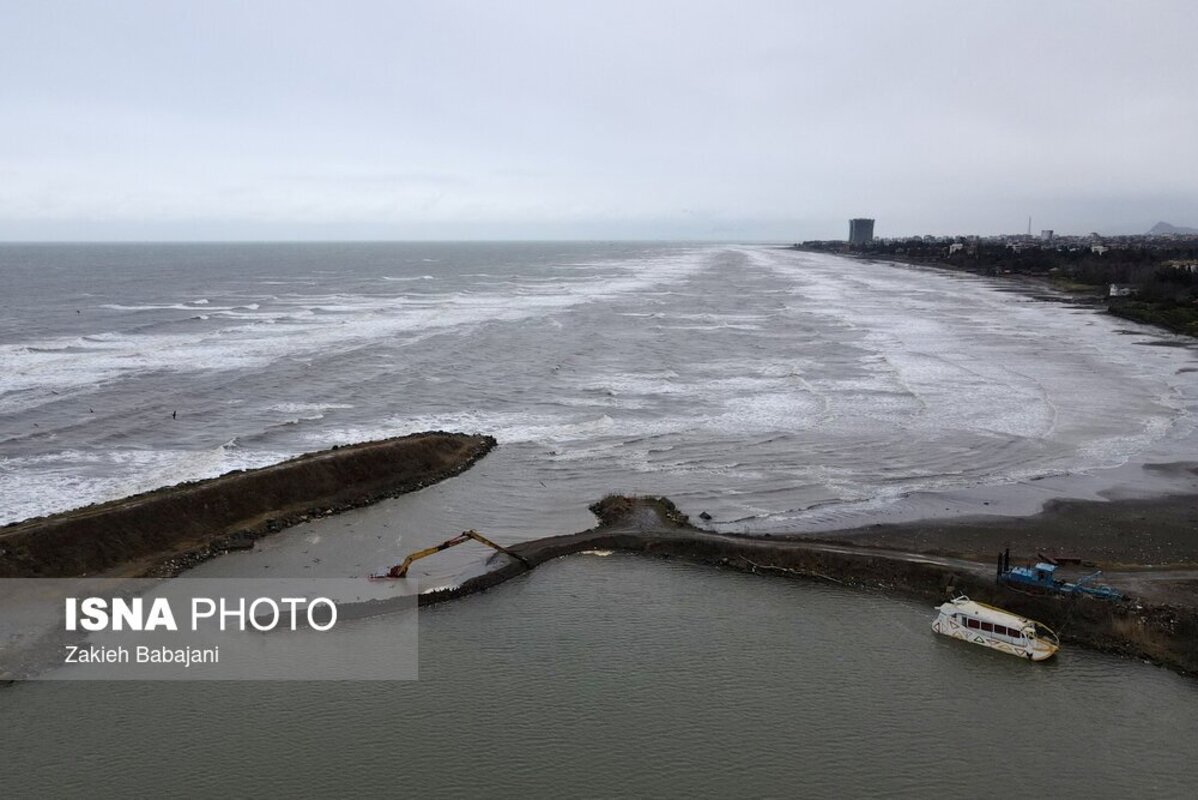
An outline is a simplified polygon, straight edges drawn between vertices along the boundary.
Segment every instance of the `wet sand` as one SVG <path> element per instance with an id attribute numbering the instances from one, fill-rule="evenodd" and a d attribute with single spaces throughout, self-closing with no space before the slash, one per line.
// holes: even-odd
<path id="1" fill-rule="evenodd" d="M 1109 566 L 1132 565 L 1161 565 L 1198 566 L 1198 493 L 1150 497 L 1130 497 L 1107 500 L 1051 499 L 1039 513 L 1022 517 L 992 515 L 883 524 L 821 533 L 818 538 L 838 541 L 987 559 L 1000 549 L 1009 547 L 1014 555 L 1031 556 L 1041 553 L 1056 556 L 1074 556 Z M 1189 466 L 1188 471 L 1198 476 L 1198 471 Z"/>
<path id="2" fill-rule="evenodd" d="M 1131 498 L 1107 501 L 1053 500 L 1039 513 L 1025 517 L 991 516 L 878 525 L 819 534 L 818 540 L 864 547 L 924 553 L 992 563 L 998 552 L 1009 548 L 1014 561 L 1032 561 L 1043 555 L 1053 558 L 1080 559 L 1082 564 L 1065 572 L 1074 575 L 1100 568 L 1105 572 L 1104 580 L 1129 593 L 1154 602 L 1198 607 L 1198 495 L 1189 494 L 1144 498 Z"/>

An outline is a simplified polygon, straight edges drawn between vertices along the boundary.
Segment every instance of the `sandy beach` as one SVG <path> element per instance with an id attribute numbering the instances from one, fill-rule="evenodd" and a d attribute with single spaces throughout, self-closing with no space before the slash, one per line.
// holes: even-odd
<path id="1" fill-rule="evenodd" d="M 1129 498 L 1104 501 L 1064 499 L 1049 501 L 1043 511 L 1026 517 L 984 516 L 883 524 L 820 534 L 820 538 L 919 551 L 975 557 L 989 556 L 1003 547 L 1026 557 L 1042 553 L 1055 556 L 1076 556 L 1113 567 L 1123 565 L 1198 566 L 1198 493 L 1144 498 Z"/>

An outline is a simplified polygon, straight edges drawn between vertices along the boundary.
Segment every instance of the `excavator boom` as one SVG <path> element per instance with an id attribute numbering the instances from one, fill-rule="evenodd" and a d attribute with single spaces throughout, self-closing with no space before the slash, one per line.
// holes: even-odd
<path id="1" fill-rule="evenodd" d="M 500 552 L 510 556 L 521 562 L 526 568 L 531 569 L 532 565 L 522 556 L 506 548 L 491 541 L 474 530 L 467 530 L 437 545 L 418 550 L 410 554 L 399 564 L 392 567 L 384 574 L 371 576 L 372 579 L 399 579 L 405 577 L 411 564 L 415 561 L 471 540 L 476 541 Z"/>

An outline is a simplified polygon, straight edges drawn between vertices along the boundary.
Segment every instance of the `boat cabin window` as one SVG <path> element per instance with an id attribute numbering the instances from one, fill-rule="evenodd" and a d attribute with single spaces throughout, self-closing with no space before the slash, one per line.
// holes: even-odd
<path id="1" fill-rule="evenodd" d="M 1022 639 L 1023 635 L 1022 631 L 1002 625 L 992 623 L 983 621 L 962 615 L 958 617 L 962 625 L 968 628 L 1014 639 Z"/>

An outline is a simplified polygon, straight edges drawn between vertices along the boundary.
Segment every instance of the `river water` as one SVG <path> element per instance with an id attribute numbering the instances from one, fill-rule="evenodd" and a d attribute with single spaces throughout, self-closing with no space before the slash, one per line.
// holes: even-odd
<path id="1" fill-rule="evenodd" d="M 1198 779 L 1198 684 L 1137 662 L 1067 647 L 1055 661 L 1036 665 L 931 633 L 931 607 L 853 591 L 636 556 L 563 558 L 485 594 L 421 612 L 420 680 L 400 683 L 90 684 L 24 683 L 0 691 L 0 742 L 5 796 L 344 796 L 369 792 L 412 797 L 1005 797 L 1029 793 L 1060 797 L 1190 797 Z"/>

